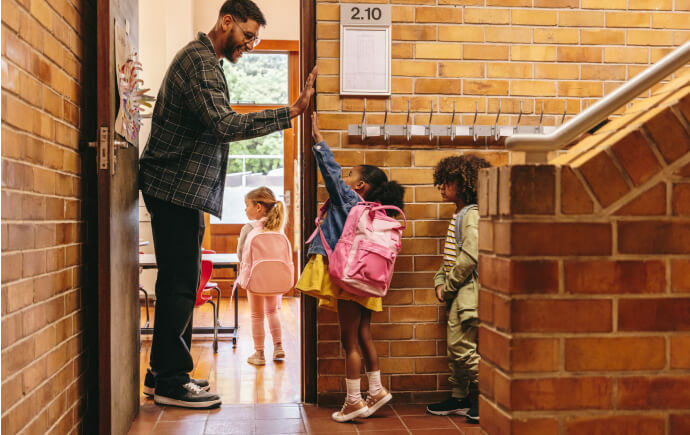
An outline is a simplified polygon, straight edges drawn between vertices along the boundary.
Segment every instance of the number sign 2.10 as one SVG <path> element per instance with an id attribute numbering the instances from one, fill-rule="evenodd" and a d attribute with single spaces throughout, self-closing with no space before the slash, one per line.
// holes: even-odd
<path id="1" fill-rule="evenodd" d="M 391 6 L 379 4 L 341 4 L 340 13 L 341 35 L 340 42 L 340 95 L 373 95 L 388 96 L 391 92 Z"/>

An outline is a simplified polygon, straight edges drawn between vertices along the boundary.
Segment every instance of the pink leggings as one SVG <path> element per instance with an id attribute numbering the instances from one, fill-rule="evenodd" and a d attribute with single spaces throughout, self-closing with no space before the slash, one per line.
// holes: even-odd
<path id="1" fill-rule="evenodd" d="M 281 327 L 278 309 L 281 301 L 281 296 L 260 296 L 247 291 L 251 313 L 252 333 L 255 350 L 260 351 L 264 351 L 264 341 L 265 337 L 264 324 L 264 314 L 268 319 L 269 327 L 274 345 L 282 342 Z"/>

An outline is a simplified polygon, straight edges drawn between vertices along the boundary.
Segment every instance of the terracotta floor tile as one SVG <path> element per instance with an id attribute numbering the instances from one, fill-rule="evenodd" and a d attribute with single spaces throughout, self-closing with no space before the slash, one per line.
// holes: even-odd
<path id="1" fill-rule="evenodd" d="M 255 409 L 254 405 L 224 405 L 219 408 L 215 409 L 209 411 L 208 421 L 223 420 L 232 420 L 236 421 L 255 420 Z"/>
<path id="2" fill-rule="evenodd" d="M 414 435 L 449 435 L 464 434 L 463 430 L 455 428 L 457 429 L 421 429 L 413 430 L 410 432 Z"/>
<path id="3" fill-rule="evenodd" d="M 397 418 L 396 414 L 390 406 L 386 405 L 381 408 L 375 412 L 376 413 L 369 417 L 365 420 L 369 420 L 379 418 Z"/>
<path id="4" fill-rule="evenodd" d="M 327 417 L 311 417 L 306 420 L 305 423 L 310 433 L 321 433 L 325 434 L 330 433 L 356 433 L 357 431 L 355 424 L 341 423 L 335 421 L 329 416 Z"/>
<path id="5" fill-rule="evenodd" d="M 159 421 L 163 422 L 178 421 L 198 421 L 205 422 L 209 415 L 209 410 L 194 410 L 181 408 L 171 407 L 163 407 L 163 412 L 161 416 Z"/>
<path id="6" fill-rule="evenodd" d="M 156 426 L 152 434 L 153 435 L 203 435 L 205 421 L 170 421 L 168 422 L 159 422 Z"/>
<path id="7" fill-rule="evenodd" d="M 301 419 L 301 414 L 300 407 L 297 405 L 290 406 L 272 405 L 257 405 L 255 408 L 255 415 L 257 420 L 274 420 L 297 419 Z"/>
<path id="8" fill-rule="evenodd" d="M 306 429 L 301 419 L 289 419 L 285 420 L 255 420 L 255 434 L 297 434 L 306 433 Z"/>
<path id="9" fill-rule="evenodd" d="M 127 435 L 150 435 L 153 431 L 156 421 L 135 421 L 130 428 Z"/>
<path id="10" fill-rule="evenodd" d="M 357 419 L 362 424 L 357 428 L 360 432 L 364 430 L 370 431 L 391 430 L 406 430 L 405 427 L 401 421 L 397 416 L 391 416 L 385 417 L 381 416 L 377 417 L 376 415 L 369 418 L 363 419 Z"/>
<path id="11" fill-rule="evenodd" d="M 455 427 L 449 418 L 441 416 L 403 416 L 402 419 L 405 424 L 410 430 L 421 429 L 453 429 Z"/>
<path id="12" fill-rule="evenodd" d="M 330 417 L 332 413 L 338 410 L 338 408 L 332 407 L 320 407 L 313 405 L 303 405 L 303 411 L 307 418 L 318 417 Z"/>
<path id="13" fill-rule="evenodd" d="M 420 416 L 427 415 L 426 408 L 427 405 L 421 404 L 412 404 L 404 405 L 396 404 L 391 406 L 397 413 L 397 414 L 401 416 L 416 415 Z"/>
<path id="14" fill-rule="evenodd" d="M 215 420 L 211 421 L 208 421 L 203 435 L 251 435 L 255 433 L 255 424 L 254 420 L 245 420 L 241 421 L 233 420 Z"/>
<path id="15" fill-rule="evenodd" d="M 397 429 L 399 430 L 359 430 L 360 435 L 361 434 L 378 435 L 409 435 L 409 431 L 405 429 L 401 430 Z"/>

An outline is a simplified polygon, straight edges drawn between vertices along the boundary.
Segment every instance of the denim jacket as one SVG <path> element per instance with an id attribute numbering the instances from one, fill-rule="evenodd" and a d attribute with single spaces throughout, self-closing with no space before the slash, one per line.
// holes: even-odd
<path id="1" fill-rule="evenodd" d="M 358 194 L 342 180 L 342 167 L 336 162 L 332 153 L 326 142 L 322 141 L 315 145 L 312 149 L 330 199 L 330 204 L 320 226 L 325 238 L 331 249 L 333 250 L 343 230 L 349 212 L 356 204 L 362 200 Z M 318 232 L 309 244 L 308 255 L 316 254 L 327 255 Z"/>

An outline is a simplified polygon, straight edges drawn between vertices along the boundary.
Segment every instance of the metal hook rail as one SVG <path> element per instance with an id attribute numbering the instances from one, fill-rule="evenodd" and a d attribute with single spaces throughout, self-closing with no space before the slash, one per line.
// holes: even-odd
<path id="1" fill-rule="evenodd" d="M 544 105 L 542 101 L 538 126 L 519 126 L 523 113 L 522 101 L 520 101 L 520 110 L 516 127 L 497 125 L 503 108 L 499 99 L 498 111 L 493 125 L 477 125 L 478 109 L 478 101 L 475 101 L 475 108 L 473 121 L 471 126 L 455 125 L 456 111 L 454 100 L 451 121 L 449 125 L 432 125 L 434 113 L 432 100 L 430 103 L 429 118 L 427 125 L 410 125 L 410 119 L 411 111 L 409 99 L 408 104 L 406 121 L 404 125 L 388 125 L 389 103 L 387 99 L 385 106 L 383 125 L 369 125 L 366 121 L 366 98 L 364 98 L 364 107 L 360 124 L 350 124 L 347 131 L 350 136 L 359 136 L 363 142 L 368 138 L 383 137 L 384 142 L 388 144 L 392 136 L 403 138 L 409 142 L 414 138 L 423 138 L 431 142 L 435 137 L 450 137 L 451 143 L 455 142 L 457 137 L 471 137 L 475 143 L 480 137 L 488 137 L 498 141 L 502 137 L 507 137 L 521 133 L 544 134 L 552 132 L 556 126 L 543 126 Z M 567 108 L 566 104 L 561 122 L 564 120 Z"/>
<path id="2" fill-rule="evenodd" d="M 548 153 L 563 148 L 581 135 L 606 119 L 614 112 L 663 79 L 690 62 L 690 40 L 616 90 L 589 107 L 577 116 L 553 131 L 542 135 L 536 134 L 519 134 L 506 139 L 506 146 L 509 150 L 526 152 L 526 162 L 546 162 Z"/>

